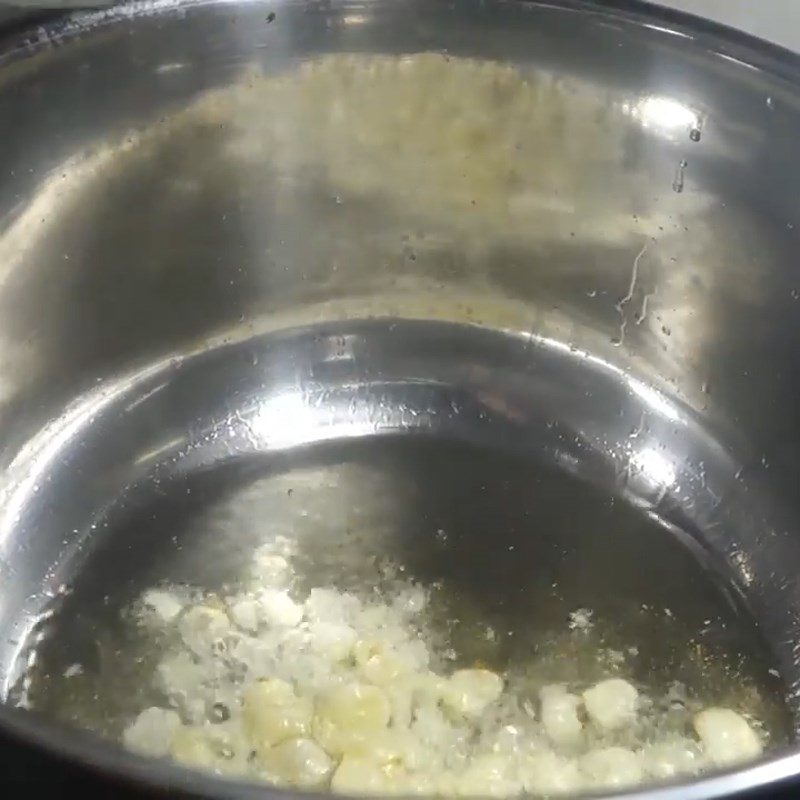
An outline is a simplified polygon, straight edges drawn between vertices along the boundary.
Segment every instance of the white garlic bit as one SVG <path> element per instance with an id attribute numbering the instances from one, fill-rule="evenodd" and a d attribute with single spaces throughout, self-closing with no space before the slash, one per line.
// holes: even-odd
<path id="1" fill-rule="evenodd" d="M 196 726 L 181 726 L 174 731 L 170 745 L 170 754 L 173 759 L 185 766 L 226 775 L 239 775 L 246 767 L 246 748 L 239 732 L 221 725 L 204 724 Z"/>
<path id="2" fill-rule="evenodd" d="M 522 773 L 525 791 L 529 793 L 546 796 L 578 792 L 582 786 L 582 778 L 576 761 L 566 758 L 548 750 L 543 750 L 532 754 L 523 763 Z"/>
<path id="3" fill-rule="evenodd" d="M 290 739 L 309 736 L 313 711 L 312 702 L 307 698 L 297 697 L 291 685 L 278 679 L 265 679 L 257 682 L 245 691 L 242 698 L 242 717 L 243 727 L 252 742 L 261 748 L 268 747 Z"/>
<path id="4" fill-rule="evenodd" d="M 602 680 L 579 694 L 585 683 L 540 685 L 526 673 L 500 674 L 478 665 L 438 671 L 431 665 L 458 663 L 459 653 L 435 652 L 436 634 L 420 621 L 430 599 L 424 588 L 391 575 L 393 591 L 359 594 L 321 586 L 300 595 L 291 568 L 291 540 L 281 538 L 259 550 L 243 586 L 222 598 L 183 587 L 154 589 L 136 603 L 145 632 L 155 632 L 166 649 L 155 670 L 154 687 L 165 694 L 167 708 L 145 708 L 124 731 L 121 739 L 127 748 L 151 757 L 170 757 L 185 766 L 225 775 L 261 780 L 286 788 L 362 795 L 463 797 L 570 796 L 586 791 L 626 789 L 650 780 L 673 779 L 757 757 L 762 742 L 747 721 L 733 710 L 712 707 L 693 717 L 698 740 L 676 733 L 675 722 L 689 723 L 689 695 L 672 687 L 662 698 L 680 717 L 661 728 L 657 703 L 621 677 Z M 572 636 L 587 641 L 586 625 L 574 624 Z M 539 704 L 536 708 L 531 693 L 538 689 Z"/>
<path id="5" fill-rule="evenodd" d="M 399 767 L 391 765 L 381 765 L 367 758 L 356 756 L 344 755 L 331 780 L 331 788 L 335 793 L 363 795 L 397 794 L 402 792 L 404 775 Z"/>
<path id="6" fill-rule="evenodd" d="M 640 757 L 630 750 L 620 747 L 609 747 L 591 750 L 580 759 L 579 765 L 589 787 L 608 789 L 631 787 L 641 782 L 643 775 L 643 771 Z"/>
<path id="7" fill-rule="evenodd" d="M 266 777 L 272 782 L 289 787 L 308 789 L 326 787 L 335 764 L 324 750 L 313 740 L 305 738 L 298 738 L 285 741 L 259 755 L 259 760 L 265 771 Z"/>
<path id="8" fill-rule="evenodd" d="M 450 679 L 442 684 L 441 695 L 442 701 L 448 709 L 456 714 L 468 717 L 477 717 L 492 703 L 499 697 L 503 689 L 503 679 L 495 673 L 484 669 L 465 669 L 454 672 Z"/>
<path id="9" fill-rule="evenodd" d="M 231 604 L 229 611 L 231 618 L 236 625 L 249 632 L 254 632 L 258 630 L 261 616 L 259 603 L 253 599 L 241 599 Z"/>
<path id="10" fill-rule="evenodd" d="M 583 725 L 578 716 L 578 709 L 580 705 L 580 699 L 575 695 L 568 692 L 565 686 L 559 685 L 550 685 L 542 688 L 539 694 L 541 706 L 540 716 L 546 733 L 549 738 L 554 744 L 562 746 L 575 746 L 581 743 L 583 735 Z"/>
<path id="11" fill-rule="evenodd" d="M 224 612 L 216 608 L 206 605 L 197 605 L 185 611 L 179 619 L 178 624 L 179 633 L 187 647 L 198 656 L 205 656 L 232 632 L 230 621 Z"/>
<path id="12" fill-rule="evenodd" d="M 695 715 L 694 727 L 701 741 L 704 752 L 711 762 L 718 766 L 727 766 L 755 759 L 762 754 L 762 744 L 757 734 L 746 720 L 739 714 L 732 710 L 723 708 L 709 708 Z"/>
<path id="13" fill-rule="evenodd" d="M 181 725 L 180 718 L 176 712 L 155 707 L 151 707 L 141 712 L 132 724 L 123 731 L 123 742 L 126 747 L 142 755 L 153 757 L 164 757 L 168 755 L 173 734 Z"/>
<path id="14" fill-rule="evenodd" d="M 461 796 L 488 797 L 506 797 L 518 795 L 522 788 L 521 781 L 513 777 L 513 765 L 508 757 L 498 754 L 486 754 L 473 759 L 467 768 L 460 777 L 458 791 Z"/>
<path id="15" fill-rule="evenodd" d="M 285 627 L 292 627 L 298 624 L 303 616 L 303 608 L 292 600 L 287 591 L 271 588 L 267 588 L 262 591 L 258 597 L 258 606 L 259 616 L 267 625 Z"/>
<path id="16" fill-rule="evenodd" d="M 349 684 L 331 689 L 317 699 L 313 725 L 314 736 L 327 752 L 336 756 L 340 756 L 349 750 L 360 747 L 372 736 L 386 728 L 391 716 L 391 707 L 385 694 L 375 686 L 363 684 Z"/>
<path id="17" fill-rule="evenodd" d="M 155 589 L 152 589 L 145 592 L 142 596 L 142 604 L 150 611 L 154 613 L 161 622 L 166 623 L 173 621 L 181 611 L 184 604 L 176 594 L 167 591 Z"/>
<path id="18" fill-rule="evenodd" d="M 637 710 L 638 692 L 634 686 L 625 680 L 615 678 L 602 681 L 583 693 L 583 699 L 586 711 L 592 721 L 605 730 L 617 730 L 635 721 Z"/>
<path id="19" fill-rule="evenodd" d="M 683 737 L 677 737 L 654 743 L 647 746 L 643 749 L 643 766 L 648 775 L 656 779 L 665 780 L 681 776 L 688 776 L 696 774 L 705 764 L 696 742 Z"/>

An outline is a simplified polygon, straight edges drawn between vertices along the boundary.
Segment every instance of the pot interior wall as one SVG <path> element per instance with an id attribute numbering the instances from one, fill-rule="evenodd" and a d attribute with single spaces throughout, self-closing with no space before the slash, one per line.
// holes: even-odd
<path id="1" fill-rule="evenodd" d="M 335 541 L 368 552 L 396 552 L 425 579 L 448 578 L 479 612 L 512 632 L 498 658 L 521 657 L 515 641 L 546 641 L 574 608 L 586 606 L 642 644 L 642 673 L 673 669 L 688 638 L 696 638 L 764 692 L 766 712 L 786 738 L 798 727 L 798 474 L 800 438 L 795 357 L 800 340 L 796 134 L 800 127 L 797 60 L 682 20 L 654 26 L 646 13 L 601 10 L 590 4 L 377 2 L 149 5 L 80 15 L 0 47 L 0 486 L 1 674 L 6 693 L 16 687 L 42 631 L 60 631 L 33 670 L 57 675 L 75 659 L 90 665 L 120 606 L 149 582 L 190 576 L 212 583 L 228 576 L 257 542 L 283 528 L 307 537 L 311 563 Z M 674 629 L 655 635 L 641 604 L 675 611 Z M 498 162 L 450 161 L 487 141 Z M 416 113 L 403 116 L 403 86 L 416 90 Z M 488 107 L 502 125 L 469 116 Z M 517 95 L 529 103 L 527 117 L 514 114 Z M 331 93 L 318 64 L 338 77 Z M 42 709 L 57 702 L 44 686 Z M 358 84 L 366 73 L 381 92 Z"/>

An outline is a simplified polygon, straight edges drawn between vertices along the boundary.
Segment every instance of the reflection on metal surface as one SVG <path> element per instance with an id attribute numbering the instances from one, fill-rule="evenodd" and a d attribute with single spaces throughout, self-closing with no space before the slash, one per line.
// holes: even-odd
<path id="1" fill-rule="evenodd" d="M 679 30 L 673 27 L 669 27 L 652 23 L 648 23 L 642 26 L 649 30 L 673 37 L 691 39 L 692 35 L 685 31 Z"/>
<path id="2" fill-rule="evenodd" d="M 631 468 L 641 472 L 645 479 L 659 490 L 668 489 L 675 481 L 675 468 L 668 458 L 663 452 L 651 448 L 647 448 L 635 452 L 631 459 Z"/>
<path id="3" fill-rule="evenodd" d="M 365 403 L 359 414 L 358 400 L 351 398 L 343 408 L 335 404 L 335 398 L 328 398 L 324 391 L 315 396 L 296 391 L 287 391 L 270 397 L 260 404 L 254 416 L 244 422 L 264 448 L 294 447 L 328 440 L 373 435 L 378 427 L 369 417 L 375 410 Z"/>
<path id="4" fill-rule="evenodd" d="M 650 408 L 657 412 L 659 416 L 673 422 L 681 420 L 681 415 L 676 405 L 668 400 L 664 395 L 652 387 L 640 381 L 633 379 L 629 379 L 628 384 L 631 391 L 635 394 Z"/>
<path id="5" fill-rule="evenodd" d="M 158 74 L 166 74 L 186 69 L 189 65 L 182 62 L 175 62 L 169 63 L 170 62 L 156 66 L 154 71 Z"/>
<path id="6" fill-rule="evenodd" d="M 686 132 L 698 128 L 701 124 L 701 116 L 684 104 L 672 98 L 661 96 L 651 96 L 642 101 L 634 108 L 633 113 L 641 122 L 643 126 L 671 136 L 677 131 Z"/>
<path id="7" fill-rule="evenodd" d="M 361 14 L 348 14 L 342 17 L 342 23 L 349 26 L 356 25 L 360 25 L 365 24 L 368 20 L 367 15 Z"/>

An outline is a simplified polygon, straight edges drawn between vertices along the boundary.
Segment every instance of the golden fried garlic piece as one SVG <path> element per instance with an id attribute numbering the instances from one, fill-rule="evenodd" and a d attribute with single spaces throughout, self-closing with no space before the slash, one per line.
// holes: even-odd
<path id="1" fill-rule="evenodd" d="M 331 588 L 313 588 L 304 599 L 293 595 L 289 573 L 290 554 L 285 540 L 278 553 L 260 552 L 253 565 L 251 583 L 231 597 L 205 596 L 200 603 L 188 601 L 202 596 L 185 588 L 150 590 L 141 600 L 142 625 L 170 645 L 155 670 L 156 687 L 167 696 L 170 708 L 150 707 L 141 712 L 121 735 L 126 748 L 148 757 L 170 758 L 187 767 L 227 775 L 259 779 L 282 787 L 350 794 L 464 797 L 554 796 L 601 789 L 624 789 L 647 781 L 669 779 L 757 758 L 763 747 L 758 731 L 742 716 L 729 708 L 709 708 L 693 716 L 696 738 L 667 728 L 660 734 L 651 703 L 630 681 L 611 676 L 582 691 L 565 684 L 538 686 L 518 683 L 478 664 L 443 674 L 430 668 L 431 652 L 416 618 L 424 609 L 428 594 L 418 585 L 401 583 L 389 598 L 365 600 Z"/>

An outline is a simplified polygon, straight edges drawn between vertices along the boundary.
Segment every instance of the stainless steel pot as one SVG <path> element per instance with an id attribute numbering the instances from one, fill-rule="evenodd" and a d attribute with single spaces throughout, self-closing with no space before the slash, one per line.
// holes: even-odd
<path id="1" fill-rule="evenodd" d="M 115 608 L 142 586 L 164 576 L 213 583 L 230 575 L 253 540 L 242 532 L 255 518 L 327 538 L 354 524 L 374 533 L 376 545 L 417 556 L 419 571 L 438 572 L 430 535 L 444 525 L 462 532 L 450 577 L 510 614 L 507 587 L 525 586 L 542 626 L 564 611 L 546 590 L 557 578 L 566 604 L 591 604 L 610 614 L 643 602 L 670 604 L 691 631 L 711 612 L 755 619 L 751 640 L 777 666 L 787 699 L 789 732 L 800 725 L 798 642 L 800 599 L 798 349 L 800 342 L 800 175 L 795 146 L 800 124 L 800 60 L 789 53 L 699 20 L 632 2 L 440 2 L 433 0 L 140 3 L 76 14 L 8 35 L 0 45 L 0 210 L 0 669 L 6 695 L 41 658 L 89 657 L 104 601 Z M 379 155 L 360 119 L 381 120 L 380 97 L 298 99 L 304 62 L 337 53 L 349 80 L 367 65 L 380 74 L 380 55 L 433 53 L 426 103 L 469 109 L 469 84 L 448 85 L 450 59 L 496 60 L 517 68 L 537 85 L 536 101 L 522 123 L 498 99 L 498 122 L 520 138 L 505 141 L 501 166 L 441 171 L 448 148 L 387 106 L 386 138 L 397 125 L 396 160 Z M 35 714 L 4 706 L 0 724 L 9 738 L 144 790 L 220 796 L 264 796 L 265 789 L 231 784 L 140 759 Z M 650 798 L 703 798 L 776 791 L 800 775 L 800 757 L 790 748 L 740 771 L 642 793 Z M 37 647 L 55 618 L 62 621 L 50 653 Z M 650 648 L 664 632 L 638 631 Z"/>

